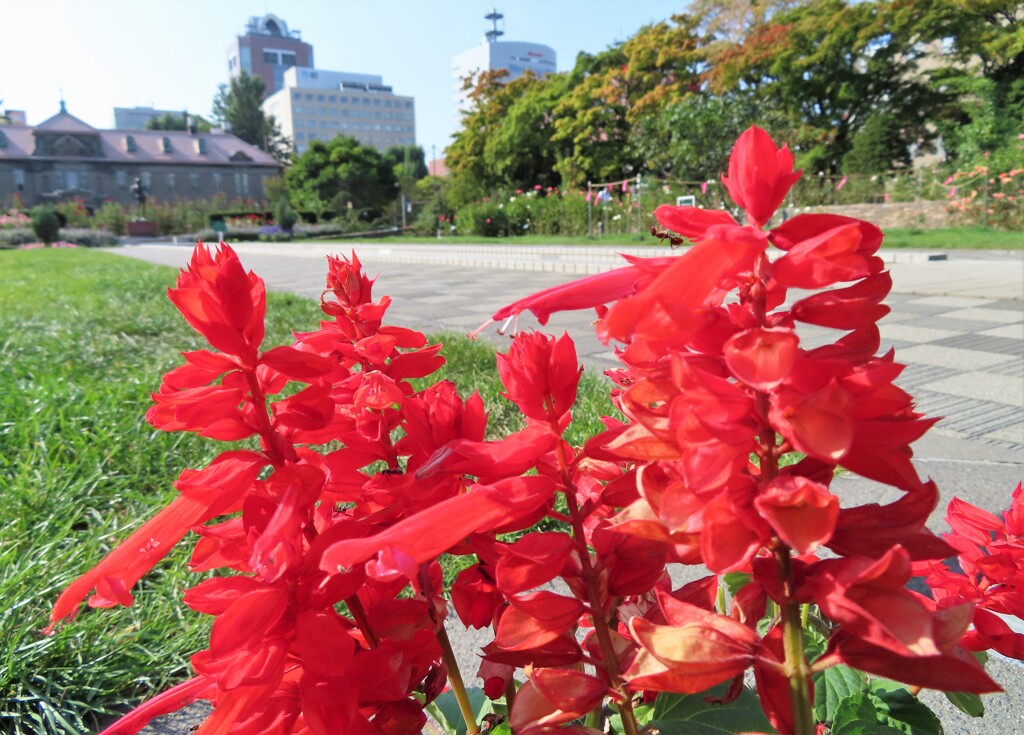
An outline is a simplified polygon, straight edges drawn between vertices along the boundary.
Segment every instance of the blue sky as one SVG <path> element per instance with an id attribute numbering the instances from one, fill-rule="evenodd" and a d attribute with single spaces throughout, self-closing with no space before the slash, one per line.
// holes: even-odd
<path id="1" fill-rule="evenodd" d="M 0 13 L 3 32 L 3 62 L 0 68 L 0 97 L 3 108 L 26 110 L 29 125 L 39 123 L 57 112 L 62 89 L 69 111 L 97 128 L 113 127 L 113 107 L 151 106 L 162 109 L 184 109 L 208 116 L 218 84 L 227 80 L 226 48 L 250 16 L 274 12 L 313 45 L 316 64 L 320 68 L 381 75 L 396 93 L 416 97 L 417 140 L 430 158 L 432 145 L 439 154 L 456 128 L 451 81 L 451 57 L 479 43 L 488 25 L 483 18 L 493 4 L 485 0 L 4 0 Z M 685 10 L 686 0 L 503 0 L 494 4 L 504 16 L 505 39 L 544 43 L 557 51 L 559 71 L 570 69 L 579 51 L 595 53 L 634 34 L 642 26 Z"/>

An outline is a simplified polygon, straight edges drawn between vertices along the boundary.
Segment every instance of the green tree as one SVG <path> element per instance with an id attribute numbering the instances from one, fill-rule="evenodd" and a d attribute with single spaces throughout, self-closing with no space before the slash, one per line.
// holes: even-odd
<path id="1" fill-rule="evenodd" d="M 35 234 L 45 245 L 49 245 L 56 241 L 61 227 L 61 222 L 56 212 L 52 207 L 46 206 L 39 206 L 32 210 L 31 214 L 32 222 L 32 228 Z"/>
<path id="2" fill-rule="evenodd" d="M 330 202 L 336 214 L 343 214 L 350 208 L 365 213 L 370 217 L 376 217 L 385 206 L 396 198 L 399 190 L 393 164 L 373 146 L 360 144 L 355 138 L 341 136 L 327 141 L 316 140 L 311 142 L 304 153 L 297 157 L 285 174 L 285 179 L 294 196 L 301 202 L 311 195 L 323 202 Z"/>
<path id="3" fill-rule="evenodd" d="M 567 148 L 558 165 L 565 186 L 581 186 L 587 179 L 606 180 L 633 175 L 644 167 L 645 159 L 630 142 L 655 120 L 660 110 L 699 89 L 703 57 L 695 30 L 696 19 L 684 14 L 644 28 L 628 40 L 596 55 L 580 54 L 569 77 L 568 92 L 555 107 L 554 142 L 566 144 Z"/>
<path id="4" fill-rule="evenodd" d="M 161 130 L 184 131 L 188 129 L 190 117 L 191 121 L 197 132 L 210 132 L 212 128 L 211 123 L 200 116 L 184 112 L 180 114 L 172 113 L 166 113 L 157 117 L 151 118 L 147 121 L 145 126 L 147 130 Z"/>
<path id="5" fill-rule="evenodd" d="M 266 116 L 262 109 L 261 104 L 265 88 L 261 78 L 243 72 L 240 76 L 231 78 L 230 85 L 220 85 L 213 101 L 212 117 L 216 122 L 229 126 L 232 134 L 270 154 L 282 163 L 289 159 L 291 144 L 281 133 L 280 128 L 273 116 Z"/>
<path id="6" fill-rule="evenodd" d="M 805 0 L 792 8 L 784 7 L 756 22 L 736 42 L 720 41 L 717 53 L 711 57 L 707 77 L 714 93 L 751 89 L 758 98 L 784 108 L 787 119 L 786 128 L 770 131 L 792 142 L 801 166 L 813 170 L 836 173 L 857 134 L 874 114 L 885 114 L 895 120 L 899 146 L 927 146 L 936 134 L 928 119 L 949 102 L 949 95 L 929 83 L 920 63 L 931 53 L 925 42 L 916 2 L 913 13 L 907 9 L 908 3 L 892 0 L 857 2 L 850 0 Z"/>
<path id="7" fill-rule="evenodd" d="M 901 141 L 899 123 L 894 116 L 883 112 L 871 115 L 858 134 L 854 137 L 849 152 L 843 157 L 842 168 L 843 173 L 864 174 L 875 174 L 906 167 L 910 164 L 909 148 Z"/>

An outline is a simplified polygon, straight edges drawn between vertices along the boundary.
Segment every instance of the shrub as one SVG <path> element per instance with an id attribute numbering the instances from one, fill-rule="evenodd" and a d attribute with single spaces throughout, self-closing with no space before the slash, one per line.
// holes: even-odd
<path id="1" fill-rule="evenodd" d="M 114 201 L 105 201 L 95 215 L 93 220 L 95 225 L 116 235 L 122 235 L 126 234 L 125 224 L 127 220 L 127 216 L 122 205 Z"/>
<path id="2" fill-rule="evenodd" d="M 459 210 L 456 222 L 458 234 L 463 235 L 474 235 L 486 237 L 498 237 L 507 235 L 508 229 L 508 223 L 505 211 L 498 203 L 485 201 L 466 206 Z"/>
<path id="3" fill-rule="evenodd" d="M 64 240 L 75 243 L 81 247 L 100 247 L 118 245 L 118 238 L 112 233 L 105 230 L 73 228 L 64 229 Z"/>
<path id="4" fill-rule="evenodd" d="M 274 218 L 276 226 L 286 233 L 290 233 L 298 220 L 298 216 L 291 206 L 286 198 L 279 199 L 274 209 Z"/>
<path id="5" fill-rule="evenodd" d="M 57 240 L 59 231 L 61 227 L 61 223 L 57 213 L 52 207 L 41 206 L 34 209 L 32 213 L 32 229 L 41 242 L 49 244 Z"/>

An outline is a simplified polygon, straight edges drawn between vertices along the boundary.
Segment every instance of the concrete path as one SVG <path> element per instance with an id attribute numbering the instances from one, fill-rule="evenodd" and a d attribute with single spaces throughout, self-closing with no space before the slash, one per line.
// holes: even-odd
<path id="1" fill-rule="evenodd" d="M 939 484 L 944 498 L 929 527 L 944 532 L 943 511 L 953 494 L 996 513 L 1005 508 L 1015 484 L 1024 478 L 1024 251 L 951 251 L 945 252 L 883 251 L 895 285 L 887 302 L 893 311 L 880 323 L 884 350 L 894 346 L 898 361 L 908 366 L 897 382 L 914 396 L 923 413 L 946 417 L 914 446 L 916 467 Z M 654 257 L 669 251 L 661 248 L 459 245 L 332 244 L 306 243 L 269 244 L 243 243 L 234 246 L 245 266 L 256 271 L 272 289 L 317 298 L 323 288 L 326 254 L 356 251 L 369 275 L 379 274 L 374 294 L 392 296 L 387 322 L 431 332 L 467 333 L 487 321 L 499 307 L 535 291 L 622 265 L 619 251 Z M 926 693 L 951 733 L 1015 732 L 1024 713 L 1019 694 L 1024 690 L 1024 668 L 1015 662 L 996 659 L 988 668 L 1010 693 L 987 698 L 988 716 L 978 721 L 959 714 L 938 694 Z M 615 364 L 614 352 L 594 338 L 589 325 L 593 313 L 578 312 L 553 316 L 546 330 L 557 334 L 567 330 L 576 341 L 581 360 L 589 368 L 602 370 Z M 892 501 L 896 494 L 874 483 L 844 474 L 832 485 L 845 505 Z M 154 243 L 117 248 L 112 252 L 179 268 L 187 262 L 192 248 L 183 244 Z M 457 645 L 471 682 L 475 668 L 472 636 L 460 637 Z M 800 327 L 804 345 L 825 342 L 830 330 Z M 506 341 L 489 330 L 485 338 L 499 345 Z M 518 322 L 521 329 L 535 324 L 528 315 Z"/>

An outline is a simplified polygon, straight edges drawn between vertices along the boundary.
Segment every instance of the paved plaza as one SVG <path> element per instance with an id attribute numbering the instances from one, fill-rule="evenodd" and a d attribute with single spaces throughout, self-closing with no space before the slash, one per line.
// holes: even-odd
<path id="1" fill-rule="evenodd" d="M 1024 478 L 1024 251 L 883 251 L 895 285 L 887 302 L 893 310 L 880 324 L 884 350 L 895 347 L 897 361 L 908 366 L 897 382 L 915 397 L 920 411 L 945 418 L 914 446 L 914 461 L 921 475 L 935 479 L 943 493 L 940 508 L 929 524 L 936 531 L 945 530 L 942 514 L 953 494 L 996 513 L 1008 505 L 1011 490 Z M 266 280 L 268 288 L 317 298 L 323 290 L 326 254 L 356 252 L 370 275 L 379 274 L 374 293 L 393 297 L 386 322 L 434 333 L 468 333 L 486 321 L 498 308 L 532 292 L 624 264 L 618 252 L 651 256 L 667 254 L 667 248 L 452 245 L 432 245 L 286 243 L 282 244 L 242 243 L 233 246 L 244 264 Z M 978 721 L 959 714 L 937 693 L 924 694 L 952 733 L 1015 732 L 1019 725 L 1024 669 L 1016 662 L 994 659 L 989 670 L 1012 693 L 988 698 L 988 716 Z M 601 370 L 616 364 L 613 351 L 595 338 L 590 327 L 593 311 L 554 315 L 545 330 L 558 334 L 567 330 L 576 342 L 581 361 L 590 369 Z M 847 505 L 895 500 L 894 491 L 848 474 L 838 477 L 832 487 Z M 190 257 L 191 246 L 167 242 L 125 246 L 112 252 L 180 268 Z M 799 326 L 803 343 L 813 346 L 827 339 L 829 330 Z M 459 646 L 469 674 L 475 673 L 471 639 L 467 638 Z M 500 346 L 505 339 L 489 329 L 485 338 Z M 528 314 L 519 321 L 520 330 L 536 325 Z"/>

